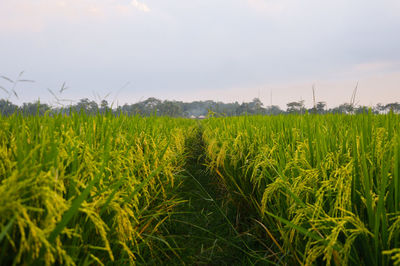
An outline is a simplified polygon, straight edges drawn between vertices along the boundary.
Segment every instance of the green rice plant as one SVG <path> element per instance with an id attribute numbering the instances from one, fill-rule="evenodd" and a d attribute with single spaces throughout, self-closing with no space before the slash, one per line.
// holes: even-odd
<path id="1" fill-rule="evenodd" d="M 191 173 L 184 172 L 185 164 L 199 156 L 205 156 L 205 164 L 218 182 L 219 190 L 226 193 L 227 202 L 235 207 L 236 215 L 231 221 L 218 205 L 216 209 L 228 226 L 241 241 L 225 243 L 257 260 L 288 264 L 381 265 L 399 264 L 400 206 L 399 158 L 400 154 L 400 117 L 392 113 L 385 115 L 294 115 L 267 117 L 260 116 L 223 118 L 212 118 L 202 121 L 200 127 L 193 120 L 152 117 L 147 118 L 108 114 L 92 116 L 76 113 L 69 116 L 58 114 L 40 116 L 23 116 L 19 114 L 0 118 L 0 264 L 12 265 L 21 264 L 68 264 L 153 264 L 179 261 L 184 247 L 170 235 L 166 224 L 175 221 L 172 217 L 177 206 L 185 201 L 178 196 L 185 176 L 197 180 Z M 188 154 L 187 141 L 199 137 L 205 142 L 204 154 Z M 215 241 L 225 241 L 213 228 L 205 228 L 183 218 L 180 222 L 215 237 Z M 265 250 L 258 252 L 244 242 L 244 235 L 255 236 Z M 200 192 L 211 197 L 200 184 Z"/>
<path id="2" fill-rule="evenodd" d="M 255 116 L 224 118 L 213 118 L 205 121 L 203 137 L 206 144 L 207 167 L 217 175 L 220 184 L 225 188 L 242 218 L 239 223 L 254 220 L 261 225 L 261 232 L 265 237 L 265 241 L 274 247 L 270 252 L 281 254 L 288 263 L 306 264 L 365 265 L 389 265 L 394 262 L 398 263 L 398 255 L 400 228 L 399 216 L 400 200 L 399 171 L 400 117 L 392 113 L 385 115 L 376 115 L 367 113 L 359 115 L 294 115 L 267 117 Z"/>
<path id="3" fill-rule="evenodd" d="M 0 264 L 5 265 L 28 264 L 64 264 L 69 265 L 84 264 L 128 264 L 164 262 L 168 258 L 179 256 L 174 245 L 167 237 L 163 225 L 172 215 L 175 207 L 183 202 L 175 194 L 182 181 L 178 177 L 183 168 L 185 157 L 184 142 L 194 125 L 191 120 L 152 117 L 148 118 L 121 116 L 114 116 L 110 113 L 103 115 L 91 116 L 76 113 L 69 116 L 58 115 L 32 116 L 23 116 L 19 114 L 0 118 Z"/>

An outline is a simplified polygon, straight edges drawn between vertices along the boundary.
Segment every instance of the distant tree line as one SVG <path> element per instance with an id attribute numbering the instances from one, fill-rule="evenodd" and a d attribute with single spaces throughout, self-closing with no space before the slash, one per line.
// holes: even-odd
<path id="1" fill-rule="evenodd" d="M 286 104 L 287 108 L 283 111 L 278 105 L 264 106 L 260 99 L 255 98 L 250 102 L 237 103 L 239 102 L 229 103 L 217 102 L 210 100 L 189 102 L 162 100 L 153 97 L 133 104 L 126 104 L 122 106 L 112 107 L 106 100 L 102 100 L 99 104 L 86 98 L 78 101 L 77 103 L 60 107 L 54 107 L 38 101 L 30 103 L 24 103 L 20 106 L 14 104 L 8 100 L 4 99 L 0 99 L 0 111 L 2 115 L 10 115 L 17 112 L 27 115 L 44 115 L 46 112 L 51 113 L 62 113 L 67 115 L 71 112 L 84 112 L 88 114 L 94 114 L 110 112 L 117 114 L 137 115 L 148 116 L 152 115 L 178 117 L 197 118 L 212 114 L 216 116 L 233 116 L 261 114 L 266 115 L 293 114 L 303 114 L 307 112 L 317 114 L 335 113 L 346 114 L 355 114 L 364 112 L 370 110 L 374 113 L 385 113 L 392 111 L 396 113 L 400 113 L 400 103 L 396 102 L 387 104 L 378 104 L 372 107 L 362 106 L 356 106 L 353 104 L 345 103 L 333 108 L 328 109 L 325 102 L 316 102 L 312 108 L 306 108 L 303 101 L 290 102 Z"/>

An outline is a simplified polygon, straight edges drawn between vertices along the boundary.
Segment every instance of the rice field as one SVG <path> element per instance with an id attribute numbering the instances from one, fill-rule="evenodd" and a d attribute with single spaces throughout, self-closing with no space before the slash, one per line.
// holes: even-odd
<path id="1" fill-rule="evenodd" d="M 169 217 L 174 207 L 182 202 L 175 194 L 183 180 L 177 179 L 177 174 L 182 171 L 184 159 L 184 142 L 194 123 L 188 120 L 165 118 L 147 118 L 105 115 L 89 116 L 82 114 L 75 114 L 69 117 L 60 115 L 43 117 L 14 115 L 0 118 L 0 265 L 51 265 L 55 264 L 74 265 L 130 264 L 141 263 L 159 263 L 176 253 L 164 237 L 163 224 Z"/>
<path id="2" fill-rule="evenodd" d="M 364 114 L 356 115 L 311 115 L 249 116 L 217 118 L 213 117 L 201 121 L 163 117 L 116 116 L 111 113 L 95 115 L 75 114 L 68 116 L 61 115 L 27 116 L 17 114 L 0 118 L 0 265 L 87 265 L 222 264 L 212 259 L 218 254 L 243 257 L 242 264 L 317 265 L 400 265 L 400 186 L 399 182 L 400 130 L 400 116 L 392 113 L 385 115 Z M 208 193 L 194 170 L 200 169 L 204 180 L 217 190 L 217 194 Z M 189 260 L 188 252 L 207 254 L 207 262 Z M 192 187 L 189 192 L 199 196 L 195 202 L 184 195 L 189 183 Z M 228 229 L 239 242 L 228 239 L 221 226 Z M 211 247 L 205 253 L 206 238 Z M 202 230 L 207 237 L 195 235 Z M 203 217 L 204 221 L 196 223 L 197 217 Z M 206 214 L 205 208 L 216 205 Z"/>
<path id="3" fill-rule="evenodd" d="M 364 115 L 303 115 L 264 117 L 258 116 L 215 119 L 209 119 L 205 124 L 204 138 L 206 145 L 207 166 L 213 172 L 227 192 L 243 221 L 250 220 L 259 225 L 259 232 L 268 244 L 266 255 L 271 261 L 286 263 L 290 265 L 385 265 L 400 264 L 400 188 L 399 179 L 400 117 L 394 114 L 382 115 L 362 114 Z"/>

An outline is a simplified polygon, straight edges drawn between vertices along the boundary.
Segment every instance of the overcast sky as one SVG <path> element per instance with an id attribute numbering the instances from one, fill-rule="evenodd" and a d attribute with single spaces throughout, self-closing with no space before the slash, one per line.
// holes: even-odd
<path id="1" fill-rule="evenodd" d="M 400 101 L 400 0 L 337 0 L 333 1 L 307 0 L 94 0 L 0 0 L 0 74 L 13 79 L 24 69 L 24 79 L 33 79 L 36 83 L 21 83 L 16 87 L 21 99 L 11 98 L 15 102 L 32 101 L 39 98 L 45 102 L 51 102 L 53 97 L 46 89 L 59 90 L 65 81 L 69 88 L 61 94 L 61 98 L 73 99 L 103 97 L 110 92 L 109 101 L 117 100 L 118 104 L 133 103 L 151 96 L 162 99 L 192 101 L 209 99 L 227 102 L 238 101 L 249 101 L 259 96 L 266 106 L 271 103 L 284 107 L 287 102 L 303 99 L 309 107 L 312 103 L 312 84 L 316 86 L 317 101 L 326 101 L 330 107 L 349 101 L 353 89 L 359 80 L 358 102 L 364 105 Z M 10 88 L 11 84 L 3 79 L 0 83 L 3 87 Z M 5 98 L 6 94 L 0 91 L 0 97 Z"/>

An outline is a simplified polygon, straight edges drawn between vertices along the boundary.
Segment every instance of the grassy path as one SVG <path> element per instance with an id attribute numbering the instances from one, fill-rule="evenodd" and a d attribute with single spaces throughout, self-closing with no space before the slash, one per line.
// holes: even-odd
<path id="1" fill-rule="evenodd" d="M 177 260 L 175 264 L 198 265 L 265 265 L 266 263 L 260 263 L 257 255 L 251 254 L 249 245 L 254 245 L 254 241 L 253 237 L 245 234 L 240 235 L 236 230 L 232 222 L 236 219 L 234 211 L 230 208 L 223 190 L 219 188 L 215 178 L 210 175 L 203 163 L 204 146 L 201 136 L 201 129 L 195 136 L 187 141 L 187 145 L 190 156 L 187 162 L 186 169 L 184 175 L 184 182 L 179 196 L 186 201 L 172 218 L 170 232 L 176 242 L 176 246 L 180 249 L 181 260 Z"/>

